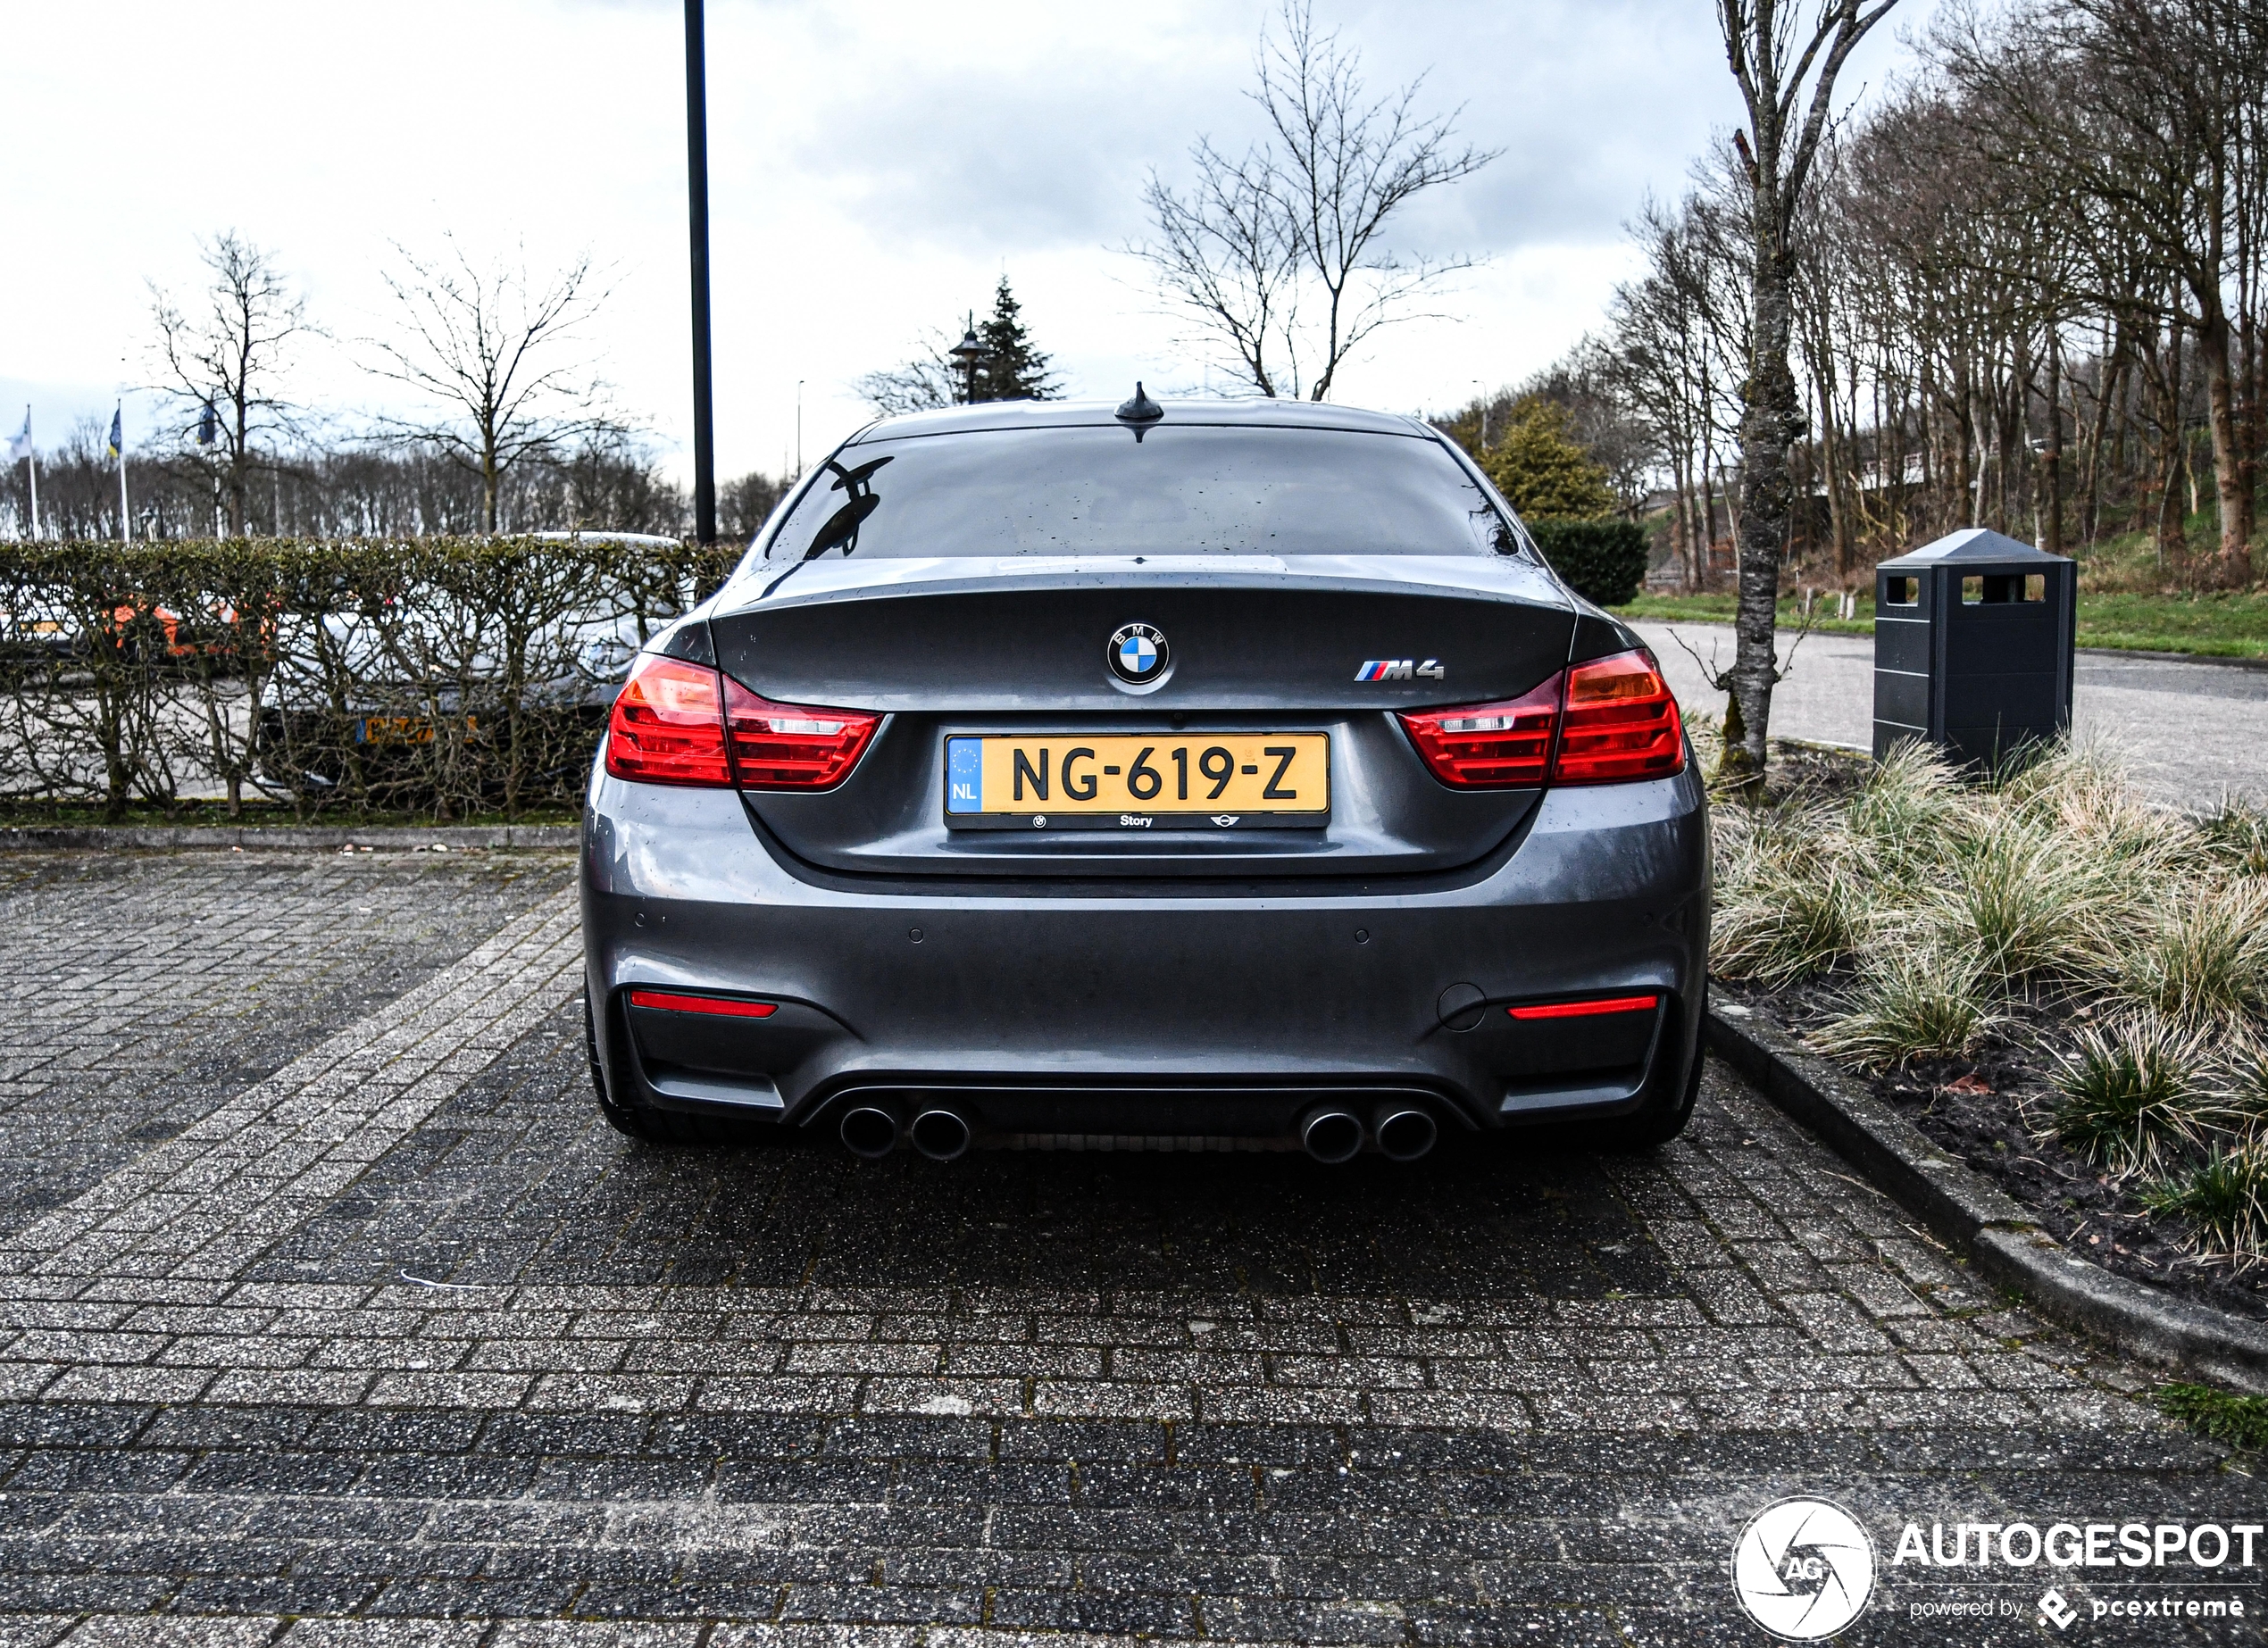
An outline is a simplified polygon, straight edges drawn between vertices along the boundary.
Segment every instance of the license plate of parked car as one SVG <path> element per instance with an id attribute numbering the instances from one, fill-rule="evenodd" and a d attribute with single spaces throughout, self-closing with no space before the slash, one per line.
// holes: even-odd
<path id="1" fill-rule="evenodd" d="M 1208 734 L 950 736 L 946 740 L 946 822 L 957 828 L 1205 828 L 1322 827 L 1329 821 L 1330 740 L 1327 734 Z"/>
<path id="2" fill-rule="evenodd" d="M 433 743 L 436 737 L 435 724 L 429 718 L 405 716 L 371 716 L 360 719 L 355 725 L 356 742 L 372 745 L 421 745 Z M 477 718 L 465 717 L 461 724 L 468 735 L 477 728 Z"/>

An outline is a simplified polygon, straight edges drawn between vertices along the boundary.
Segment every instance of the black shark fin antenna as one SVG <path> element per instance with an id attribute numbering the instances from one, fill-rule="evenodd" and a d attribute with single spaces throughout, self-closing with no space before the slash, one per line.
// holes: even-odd
<path id="1" fill-rule="evenodd" d="M 1121 404 L 1116 410 L 1116 418 L 1130 423 L 1146 424 L 1156 421 L 1163 416 L 1162 406 L 1148 397 L 1141 382 L 1138 380 L 1134 395 Z"/>

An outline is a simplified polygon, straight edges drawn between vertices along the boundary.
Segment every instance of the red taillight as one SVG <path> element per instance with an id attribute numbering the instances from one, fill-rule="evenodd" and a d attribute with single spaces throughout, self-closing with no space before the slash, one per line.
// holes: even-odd
<path id="1" fill-rule="evenodd" d="M 1558 750 L 1553 766 L 1553 782 L 1568 784 L 1623 781 L 1671 776 L 1684 769 L 1685 746 L 1677 704 L 1649 652 L 1641 649 L 1573 665 L 1568 671 Z"/>
<path id="2" fill-rule="evenodd" d="M 647 989 L 632 989 L 630 1001 L 633 1007 L 684 1012 L 737 1017 L 767 1018 L 777 1012 L 777 1003 L 682 994 Z"/>
<path id="3" fill-rule="evenodd" d="M 1464 788 L 1533 787 L 1545 782 L 1559 703 L 1562 678 L 1555 677 L 1520 699 L 1439 711 L 1402 714 L 1399 718 L 1430 770 L 1446 784 Z"/>
<path id="4" fill-rule="evenodd" d="M 1639 649 L 1572 666 L 1517 700 L 1399 715 L 1416 749 L 1436 778 L 1455 788 L 1488 788 L 1610 782 L 1672 776 L 1685 766 L 1684 740 L 1677 706 L 1650 653 Z"/>
<path id="5" fill-rule="evenodd" d="M 1527 1020 L 1595 1016 L 1655 1010 L 1658 1003 L 1658 995 L 1650 994 L 1581 1001 L 1510 1006 L 1508 1012 L 1513 1020 Z"/>
<path id="6" fill-rule="evenodd" d="M 713 668 L 655 654 L 640 655 L 615 702 L 610 716 L 605 768 L 610 776 L 640 782 L 684 786 L 730 787 L 731 777 L 725 743 L 720 676 Z"/>
<path id="7" fill-rule="evenodd" d="M 618 696 L 610 717 L 605 769 L 613 777 L 650 783 L 768 790 L 823 789 L 840 780 L 858 760 L 881 718 L 872 713 L 775 703 L 763 699 L 713 668 L 653 654 L 641 655 Z"/>
<path id="8" fill-rule="evenodd" d="M 869 742 L 880 718 L 871 713 L 771 703 L 724 678 L 724 700 L 731 756 L 740 787 L 757 790 L 814 790 L 830 787 L 847 774 Z"/>

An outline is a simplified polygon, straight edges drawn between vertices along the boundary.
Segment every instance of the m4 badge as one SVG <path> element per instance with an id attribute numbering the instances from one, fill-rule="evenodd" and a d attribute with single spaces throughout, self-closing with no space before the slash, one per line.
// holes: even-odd
<path id="1" fill-rule="evenodd" d="M 1441 679 L 1446 678 L 1446 667 L 1437 659 L 1427 659 L 1422 662 L 1408 659 L 1364 661 L 1355 678 L 1356 682 L 1375 682 L 1419 678 Z"/>

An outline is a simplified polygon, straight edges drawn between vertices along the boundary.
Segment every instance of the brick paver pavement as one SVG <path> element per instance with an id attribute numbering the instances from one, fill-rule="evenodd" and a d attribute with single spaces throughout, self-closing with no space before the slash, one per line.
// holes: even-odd
<path id="1" fill-rule="evenodd" d="M 557 860 L 487 937 L 375 1009 L 304 1037 L 297 1057 L 203 1104 L 168 1098 L 179 1128 L 0 1238 L 0 1641 L 930 1643 L 1147 1636 L 1257 1642 L 1760 1642 L 1731 1604 L 1726 1559 L 1741 1522 L 1780 1495 L 1824 1493 L 1865 1519 L 1881 1548 L 1876 1601 L 1842 1641 L 2060 1641 L 2032 1610 L 2051 1581 L 2083 1610 L 2072 1640 L 2251 1641 L 2263 1604 L 2258 1573 L 1888 1567 L 1903 1522 L 2267 1521 L 2253 1479 L 2133 1399 L 2149 1377 L 2049 1331 L 1971 1277 L 1756 1097 L 1713 1068 L 1694 1128 L 1655 1157 L 1534 1149 L 1327 1171 L 1298 1157 L 981 1153 L 957 1164 L 859 1163 L 831 1149 L 659 1150 L 621 1140 L 596 1119 L 582 1074 L 574 912 Z M 2093 1620 L 2093 1599 L 2159 1600 L 2241 1600 L 2249 1623 Z M 353 869 L 410 906 L 458 895 L 404 858 Z M 285 861 L 233 882 L 246 920 L 311 868 Z M 188 856 L 129 861 L 151 896 L 214 873 Z M 1913 1604 L 2005 1600 L 2005 1619 L 1921 1622 Z M 72 966 L 147 970 L 147 954 L 117 934 Z M 10 1090 L 23 1111 L 50 1080 L 27 1059 Z M 200 946 L 173 949 L 183 993 L 200 988 Z M 83 1022 L 59 1011 L 38 1032 L 69 1040 Z M 82 986 L 88 1020 L 117 1009 Z"/>
<path id="2" fill-rule="evenodd" d="M 279 854 L 240 852 L 177 854 L 13 853 L 0 858 L 0 929 L 8 934 L 13 1032 L 0 1049 L 0 1229 L 12 1229 L 77 1193 L 333 1030 L 371 1011 L 463 954 L 533 898 L 556 889 L 556 862 L 537 868 L 520 855 Z"/>

